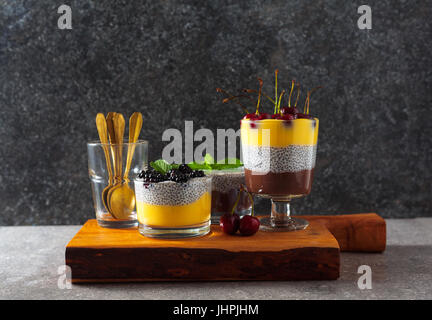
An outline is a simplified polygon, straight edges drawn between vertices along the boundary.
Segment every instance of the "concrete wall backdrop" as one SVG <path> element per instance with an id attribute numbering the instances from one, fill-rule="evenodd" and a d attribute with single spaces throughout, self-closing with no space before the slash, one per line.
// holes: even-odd
<path id="1" fill-rule="evenodd" d="M 134 111 L 142 111 L 145 120 L 141 137 L 150 140 L 150 159 L 159 158 L 166 143 L 161 141 L 162 133 L 167 127 L 183 129 L 185 120 L 194 120 L 194 128 L 238 128 L 241 111 L 234 106 L 223 105 L 215 87 L 236 89 L 257 86 L 256 76 L 264 78 L 264 90 L 272 94 L 274 68 L 280 69 L 280 83 L 286 87 L 294 77 L 308 88 L 321 85 L 325 88 L 312 96 L 311 111 L 321 119 L 316 175 L 311 195 L 294 203 L 294 213 L 314 214 L 352 213 L 376 211 L 385 217 L 432 216 L 432 108 L 432 4 L 428 1 L 321 1 L 224 1 L 153 0 L 149 1 L 103 1 L 79 0 L 66 2 L 72 9 L 72 30 L 59 30 L 57 9 L 63 1 L 0 0 L 0 225 L 53 224 L 79 224 L 94 216 L 87 170 L 86 141 L 97 137 L 94 119 L 97 112 L 120 111 L 127 117 Z M 362 3 L 372 6 L 373 30 L 359 30 L 357 9 Z M 268 202 L 260 202 L 259 208 L 268 208 Z"/>

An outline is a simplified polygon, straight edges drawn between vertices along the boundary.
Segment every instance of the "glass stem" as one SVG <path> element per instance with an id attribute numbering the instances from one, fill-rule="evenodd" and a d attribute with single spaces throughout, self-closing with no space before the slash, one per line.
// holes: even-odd
<path id="1" fill-rule="evenodd" d="M 290 214 L 290 201 L 277 201 L 271 200 L 271 225 L 274 227 L 280 227 L 288 225 L 292 222 Z"/>

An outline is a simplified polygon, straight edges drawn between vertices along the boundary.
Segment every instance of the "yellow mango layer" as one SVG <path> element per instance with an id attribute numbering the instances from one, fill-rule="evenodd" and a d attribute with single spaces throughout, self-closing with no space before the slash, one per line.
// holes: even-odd
<path id="1" fill-rule="evenodd" d="M 289 125 L 278 119 L 270 119 L 254 121 L 247 119 L 241 121 L 241 141 L 243 145 L 281 147 L 285 147 L 291 145 L 316 145 L 318 138 L 318 130 L 319 122 L 317 118 L 314 118 L 316 124 L 314 128 L 313 124 L 313 120 L 307 119 L 296 119 L 291 121 Z M 251 123 L 255 124 L 255 128 L 251 128 Z"/>
<path id="2" fill-rule="evenodd" d="M 185 205 L 174 206 L 164 205 L 153 205 L 141 201 L 137 201 L 137 218 L 140 223 L 148 226 L 159 227 L 184 227 L 204 223 L 210 219 L 211 209 L 211 196 L 209 192 L 207 192 L 195 202 Z"/>

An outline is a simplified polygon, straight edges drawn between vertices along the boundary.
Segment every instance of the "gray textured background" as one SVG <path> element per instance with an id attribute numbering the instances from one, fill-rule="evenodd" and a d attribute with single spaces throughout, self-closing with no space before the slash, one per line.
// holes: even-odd
<path id="1" fill-rule="evenodd" d="M 257 74 L 265 80 L 265 91 L 272 94 L 273 70 L 279 67 L 281 84 L 287 86 L 293 77 L 309 88 L 322 84 L 326 88 L 313 95 L 311 111 L 321 119 L 316 176 L 311 196 L 295 201 L 294 212 L 327 214 L 375 211 L 386 217 L 432 216 L 432 129 L 431 125 L 432 79 L 432 5 L 430 1 L 221 1 L 68 1 L 73 11 L 73 30 L 59 30 L 57 9 L 63 1 L 0 1 L 0 225 L 41 224 L 78 224 L 94 216 L 87 172 L 86 140 L 98 137 L 93 120 L 97 112 L 119 111 L 128 116 L 134 111 L 142 111 L 145 121 L 141 137 L 150 140 L 150 159 L 158 158 L 164 145 L 160 138 L 164 129 L 170 127 L 182 129 L 186 120 L 193 120 L 196 128 L 238 128 L 241 111 L 234 106 L 222 105 L 215 88 L 255 88 Z M 373 9 L 373 30 L 357 29 L 357 6 L 368 3 Z M 266 208 L 268 203 L 260 203 L 260 208 Z"/>

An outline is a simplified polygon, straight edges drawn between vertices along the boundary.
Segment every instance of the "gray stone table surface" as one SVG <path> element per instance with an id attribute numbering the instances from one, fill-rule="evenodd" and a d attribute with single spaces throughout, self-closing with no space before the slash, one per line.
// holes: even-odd
<path id="1" fill-rule="evenodd" d="M 432 299 L 432 218 L 418 218 L 414 219 L 387 219 L 387 250 L 381 254 L 341 253 L 341 277 L 335 281 L 267 282 L 205 282 L 183 283 L 141 283 L 119 284 L 87 284 L 73 285 L 71 289 L 60 289 L 58 285 L 59 281 L 59 269 L 64 263 L 65 246 L 81 226 L 22 226 L 0 227 L 0 299 L 7 299 Z M 372 270 L 372 289 L 359 290 L 357 283 L 360 276 L 357 272 L 359 265 L 369 265 Z"/>

